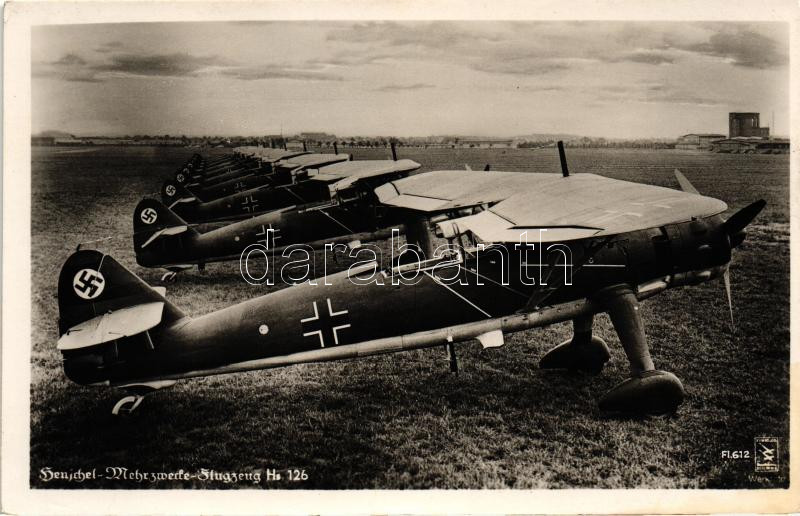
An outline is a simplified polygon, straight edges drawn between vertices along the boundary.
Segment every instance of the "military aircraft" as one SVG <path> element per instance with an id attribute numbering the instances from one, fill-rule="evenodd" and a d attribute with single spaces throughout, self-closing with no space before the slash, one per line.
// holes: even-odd
<path id="1" fill-rule="evenodd" d="M 211 187 L 217 181 L 221 182 L 254 176 L 263 177 L 271 172 L 270 160 L 262 161 L 261 156 L 257 157 L 252 150 L 242 151 L 250 147 L 235 148 L 233 153 L 206 161 L 198 154 L 193 155 L 185 164 L 178 167 L 173 178 L 165 180 L 162 186 L 162 198 L 165 204 L 172 204 L 176 202 L 195 202 L 192 194 L 187 191 L 185 187 L 190 184 L 196 191 Z M 273 149 L 268 150 L 277 159 L 281 156 L 288 154 L 294 156 L 296 152 L 288 153 L 284 151 Z M 202 184 L 206 177 L 210 180 L 208 185 Z M 260 149 L 255 146 L 251 149 Z M 211 178 L 222 178 L 217 180 Z"/>
<path id="2" fill-rule="evenodd" d="M 256 202 L 269 202 L 271 207 L 282 206 L 227 225 L 213 227 L 201 232 L 166 206 L 153 199 L 143 199 L 135 208 L 133 218 L 133 237 L 137 263 L 146 267 L 161 267 L 170 271 L 161 276 L 164 282 L 173 282 L 178 272 L 191 268 L 195 264 L 202 270 L 206 263 L 239 259 L 242 252 L 252 244 L 260 244 L 272 251 L 279 251 L 288 246 L 303 244 L 313 249 L 323 248 L 327 244 L 343 243 L 352 248 L 359 247 L 362 242 L 387 239 L 394 227 L 404 233 L 402 212 L 381 209 L 373 192 L 375 187 L 385 181 L 406 176 L 409 172 L 420 168 L 420 164 L 410 160 L 386 161 L 348 161 L 313 170 L 306 181 L 249 195 L 244 203 L 251 206 Z M 307 199 L 323 199 L 319 201 L 299 203 Z M 224 198 L 228 203 L 237 196 Z"/>
<path id="3" fill-rule="evenodd" d="M 325 163 L 314 168 L 305 168 L 303 174 L 296 182 L 275 187 L 263 186 L 241 191 L 207 202 L 174 202 L 170 207 L 178 216 L 191 223 L 214 221 L 234 221 L 252 217 L 256 214 L 297 205 L 330 200 L 332 192 L 339 192 L 339 196 L 346 191 L 353 192 L 355 184 L 375 187 L 389 180 L 405 177 L 411 172 L 420 168 L 420 164 L 410 159 L 390 160 L 370 160 L 342 161 L 335 159 L 335 155 L 327 155 Z"/>
<path id="4" fill-rule="evenodd" d="M 211 182 L 206 185 L 195 183 L 184 185 L 179 183 L 175 180 L 167 179 L 162 186 L 162 202 L 169 206 L 173 204 L 191 202 L 210 202 L 242 191 L 269 186 L 274 187 L 293 183 L 304 177 L 304 171 L 310 168 L 319 168 L 330 164 L 353 159 L 350 154 L 317 154 L 307 153 L 279 160 L 266 166 L 246 170 L 243 174 L 224 180 Z"/>
<path id="5" fill-rule="evenodd" d="M 594 314 L 607 311 L 630 363 L 631 375 L 600 399 L 602 411 L 642 414 L 673 413 L 684 399 L 684 387 L 675 375 L 655 368 L 644 333 L 638 302 L 670 289 L 723 277 L 730 302 L 728 267 L 732 251 L 745 239 L 745 228 L 766 205 L 759 200 L 723 220 L 726 203 L 698 194 L 682 174 L 676 174 L 683 191 L 616 180 L 591 174 L 569 174 L 561 147 L 562 174 L 440 170 L 392 181 L 375 189 L 381 203 L 412 215 L 410 225 L 430 229 L 449 244 L 432 250 L 432 238 L 415 236 L 420 246 L 403 251 L 420 259 L 394 261 L 384 269 L 375 262 L 355 264 L 348 270 L 292 286 L 198 317 L 190 317 L 165 298 L 165 291 L 148 285 L 109 256 L 94 250 L 79 250 L 67 259 L 60 274 L 58 289 L 60 338 L 58 344 L 66 376 L 79 384 L 120 387 L 131 393 L 116 404 L 113 413 L 130 412 L 139 406 L 145 394 L 188 378 L 368 356 L 445 345 L 456 369 L 455 343 L 476 339 L 486 348 L 503 347 L 505 334 L 572 320 L 575 335 L 543 356 L 539 366 L 599 373 L 610 356 L 606 343 L 592 333 Z"/>
<path id="6" fill-rule="evenodd" d="M 175 182 L 181 185 L 193 184 L 197 186 L 207 187 L 230 179 L 260 172 L 271 173 L 271 164 L 281 160 L 309 153 L 308 151 L 290 150 L 267 148 L 260 148 L 257 153 L 244 154 L 240 153 L 227 156 L 213 164 L 202 162 L 193 167 L 185 167 L 177 171 L 175 175 Z"/>

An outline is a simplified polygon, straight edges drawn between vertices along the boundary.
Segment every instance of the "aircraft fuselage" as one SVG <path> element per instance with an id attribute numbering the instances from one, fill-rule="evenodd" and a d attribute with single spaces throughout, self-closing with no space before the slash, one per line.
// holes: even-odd
<path id="1" fill-rule="evenodd" d="M 730 244 L 719 215 L 667 226 L 624 233 L 606 239 L 592 238 L 552 244 L 517 247 L 513 243 L 481 250 L 476 248 L 415 264 L 407 264 L 382 271 L 366 266 L 302 283 L 196 318 L 187 317 L 149 331 L 152 346 L 141 338 L 125 338 L 65 354 L 65 374 L 76 383 L 123 385 L 131 383 L 173 379 L 277 366 L 293 363 L 400 351 L 413 341 L 415 347 L 433 346 L 476 337 L 469 328 L 495 328 L 510 331 L 571 319 L 582 312 L 602 311 L 590 302 L 599 291 L 624 284 L 643 297 L 663 289 L 706 281 L 721 275 L 730 259 Z M 531 297 L 554 285 L 564 285 L 532 307 Z M 561 277 L 571 264 L 570 285 Z M 560 258 L 553 260 L 550 254 L 557 251 Z"/>
<path id="2" fill-rule="evenodd" d="M 329 199 L 329 192 L 325 184 L 313 181 L 306 181 L 295 184 L 274 188 L 267 186 L 257 187 L 242 191 L 206 203 L 176 204 L 172 210 L 187 222 L 196 222 L 220 220 L 237 220 L 254 216 L 256 214 L 296 205 Z"/>
<path id="3" fill-rule="evenodd" d="M 188 232 L 168 238 L 156 240 L 143 248 L 144 237 L 134 239 L 137 263 L 147 267 L 168 267 L 173 264 L 198 264 L 236 259 L 250 246 L 257 245 L 267 253 L 279 252 L 292 245 L 298 248 L 318 249 L 329 243 L 384 239 L 390 237 L 389 228 L 402 225 L 402 220 L 396 212 L 379 213 L 370 202 L 339 205 L 308 205 L 272 211 L 219 227 L 203 233 Z"/>

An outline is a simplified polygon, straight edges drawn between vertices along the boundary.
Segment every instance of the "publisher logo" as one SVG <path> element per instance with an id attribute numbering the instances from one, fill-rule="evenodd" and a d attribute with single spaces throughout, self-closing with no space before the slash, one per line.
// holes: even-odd
<path id="1" fill-rule="evenodd" d="M 755 472 L 778 472 L 778 438 L 772 437 L 757 437 L 754 439 L 755 455 Z"/>

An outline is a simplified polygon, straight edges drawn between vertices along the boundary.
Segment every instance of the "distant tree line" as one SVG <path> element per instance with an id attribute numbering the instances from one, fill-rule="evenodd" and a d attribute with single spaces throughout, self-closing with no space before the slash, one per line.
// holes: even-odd
<path id="1" fill-rule="evenodd" d="M 340 137 L 331 134 L 329 138 L 310 138 L 304 140 L 297 136 L 270 135 L 262 136 L 231 136 L 227 137 L 207 135 L 200 136 L 135 134 L 118 137 L 88 136 L 73 138 L 85 144 L 101 144 L 103 140 L 113 141 L 119 145 L 186 145 L 219 147 L 258 146 L 281 148 L 290 145 L 295 148 L 303 143 L 308 147 L 325 148 L 333 148 L 334 144 L 341 147 L 376 148 L 388 148 L 393 142 L 399 147 L 409 146 L 424 147 L 453 147 L 466 145 L 461 138 L 453 136 L 409 137 L 402 138 L 385 136 L 368 137 L 364 136 Z M 564 138 L 565 146 L 576 148 L 631 148 L 654 149 L 675 148 L 675 140 L 662 138 L 620 139 L 612 139 L 601 137 Z M 533 149 L 554 146 L 557 139 L 516 140 L 510 145 L 524 149 Z M 470 143 L 470 147 L 480 146 Z"/>

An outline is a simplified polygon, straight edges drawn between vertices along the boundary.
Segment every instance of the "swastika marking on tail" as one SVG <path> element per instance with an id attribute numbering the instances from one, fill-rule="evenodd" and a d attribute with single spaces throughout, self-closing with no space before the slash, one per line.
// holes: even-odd
<path id="1" fill-rule="evenodd" d="M 157 219 L 157 212 L 152 208 L 148 207 L 141 212 L 140 217 L 142 221 L 146 224 L 150 224 L 154 223 Z"/>
<path id="2" fill-rule="evenodd" d="M 83 299 L 93 299 L 99 296 L 104 289 L 105 283 L 105 279 L 101 273 L 92 269 L 82 269 L 76 273 L 73 279 L 73 288 L 76 294 Z"/>
<path id="3" fill-rule="evenodd" d="M 175 186 L 170 184 L 171 185 L 167 185 L 165 190 L 167 195 L 170 197 L 174 196 L 176 192 L 176 190 Z"/>

